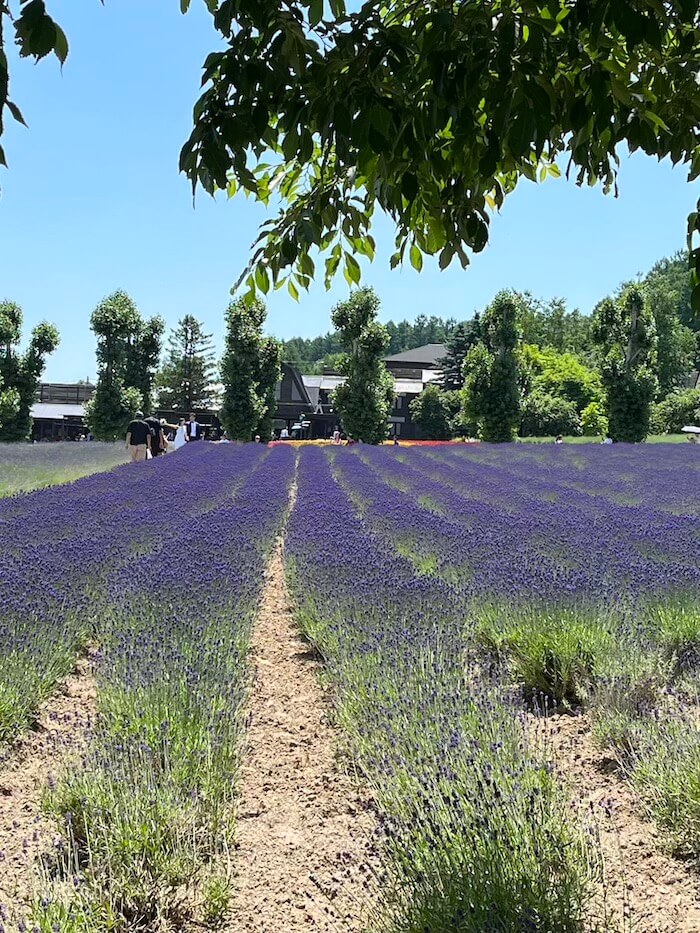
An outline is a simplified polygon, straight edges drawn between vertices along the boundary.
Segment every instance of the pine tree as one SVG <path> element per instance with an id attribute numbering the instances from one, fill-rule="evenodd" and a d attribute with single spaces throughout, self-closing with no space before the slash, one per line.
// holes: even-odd
<path id="1" fill-rule="evenodd" d="M 339 332 L 345 352 L 340 360 L 339 371 L 347 380 L 334 391 L 333 403 L 339 414 L 344 430 L 355 439 L 372 444 L 378 444 L 387 437 L 387 422 L 394 395 L 394 382 L 383 361 L 390 338 L 386 328 L 376 321 L 379 300 L 372 288 L 362 288 L 353 293 L 348 300 L 337 305 L 332 312 L 332 322 Z"/>
<path id="2" fill-rule="evenodd" d="M 46 364 L 46 357 L 56 349 L 60 340 L 57 328 L 43 321 L 32 331 L 27 349 L 23 353 L 17 349 L 21 339 L 23 316 L 20 306 L 10 301 L 2 301 L 0 305 L 0 420 L 2 424 L 2 439 L 6 441 L 20 441 L 29 438 L 32 429 L 31 408 L 35 401 L 40 379 Z"/>
<path id="3" fill-rule="evenodd" d="M 478 312 L 471 321 L 459 323 L 446 341 L 446 355 L 438 361 L 438 367 L 442 372 L 439 385 L 447 391 L 459 390 L 463 387 L 465 379 L 464 370 L 464 363 L 469 350 L 479 342 L 481 324 Z"/>
<path id="4" fill-rule="evenodd" d="M 215 369 L 213 343 L 211 335 L 205 334 L 203 326 L 193 315 L 187 315 L 178 321 L 177 327 L 173 329 L 169 338 L 167 356 L 158 378 L 159 390 L 159 404 L 161 408 L 177 411 L 189 411 L 209 408 L 211 404 L 211 388 Z"/>

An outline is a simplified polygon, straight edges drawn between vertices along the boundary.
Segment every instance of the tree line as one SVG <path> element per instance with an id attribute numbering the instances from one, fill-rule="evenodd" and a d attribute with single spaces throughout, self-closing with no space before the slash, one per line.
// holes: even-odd
<path id="1" fill-rule="evenodd" d="M 344 430 L 370 443 L 386 436 L 394 386 L 383 362 L 384 355 L 427 343 L 445 343 L 440 378 L 411 403 L 413 416 L 427 437 L 477 436 L 496 441 L 516 436 L 609 434 L 616 439 L 640 439 L 648 433 L 675 431 L 698 416 L 700 391 L 684 387 L 689 372 L 700 367 L 700 323 L 692 313 L 687 257 L 680 253 L 659 262 L 639 283 L 624 283 L 589 316 L 568 309 L 560 298 L 545 303 L 526 293 L 500 293 L 487 309 L 468 320 L 421 316 L 414 322 L 378 323 L 379 299 L 371 289 L 359 289 L 332 310 L 333 331 L 314 340 L 296 339 L 282 343 L 264 334 L 265 303 L 238 299 L 227 307 L 224 352 L 218 366 L 212 338 L 193 314 L 179 320 L 164 345 L 165 323 L 160 317 L 144 318 L 128 294 L 118 290 L 98 304 L 90 318 L 97 345 L 98 386 L 85 414 L 95 437 L 109 440 L 120 435 L 136 411 L 163 410 L 174 414 L 216 409 L 230 438 L 270 437 L 282 358 L 302 367 L 329 363 L 347 379 L 332 398 Z M 54 326 L 43 322 L 31 333 L 27 349 L 20 353 L 22 314 L 18 304 L 0 302 L 0 416 L 5 440 L 19 440 L 31 434 L 30 412 L 48 354 L 58 345 L 59 335 Z"/>
<path id="2" fill-rule="evenodd" d="M 543 305 L 528 294 L 501 292 L 483 314 L 458 325 L 448 342 L 440 381 L 430 386 L 412 404 L 412 414 L 428 437 L 443 438 L 462 435 L 479 436 L 490 441 L 511 440 L 516 436 L 607 435 L 616 440 L 641 441 L 650 433 L 678 432 L 683 425 L 700 419 L 700 390 L 686 387 L 687 376 L 700 367 L 700 324 L 693 315 L 690 298 L 691 288 L 686 256 L 681 253 L 657 263 L 639 283 L 623 283 L 614 295 L 600 302 L 590 317 L 567 309 L 559 299 Z"/>
<path id="3" fill-rule="evenodd" d="M 403 320 L 396 323 L 391 320 L 384 324 L 388 335 L 387 355 L 397 354 L 427 344 L 444 344 L 454 332 L 459 322 L 453 317 L 430 316 L 420 315 L 413 322 Z M 305 374 L 319 373 L 326 369 L 337 369 L 340 357 L 343 352 L 342 336 L 339 331 L 335 330 L 318 337 L 310 338 L 295 337 L 282 342 L 284 360 L 298 367 Z"/>

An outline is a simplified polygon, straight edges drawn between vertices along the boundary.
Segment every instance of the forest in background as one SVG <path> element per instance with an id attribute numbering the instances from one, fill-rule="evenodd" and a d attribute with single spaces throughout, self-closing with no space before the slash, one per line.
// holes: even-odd
<path id="1" fill-rule="evenodd" d="M 679 383 L 680 373 L 686 374 L 700 364 L 700 351 L 698 340 L 700 321 L 694 318 L 690 303 L 691 283 L 687 255 L 680 251 L 669 258 L 661 259 L 641 280 L 646 287 L 655 319 L 659 343 L 659 379 L 661 386 L 668 391 Z M 529 293 L 521 294 L 523 310 L 521 323 L 524 343 L 580 355 L 585 361 L 595 352 L 590 333 L 591 315 L 584 314 L 577 309 L 568 310 L 565 299 L 556 298 L 550 301 L 543 301 Z M 448 343 L 460 323 L 468 325 L 475 315 L 468 317 L 453 313 L 446 316 L 418 315 L 413 322 L 389 320 L 385 325 L 390 335 L 388 356 L 431 343 Z M 311 374 L 335 368 L 341 349 L 340 337 L 337 331 L 330 331 L 324 335 L 313 338 L 296 337 L 283 342 L 283 359 L 296 365 L 302 373 Z M 629 283 L 620 284 L 619 293 Z"/>

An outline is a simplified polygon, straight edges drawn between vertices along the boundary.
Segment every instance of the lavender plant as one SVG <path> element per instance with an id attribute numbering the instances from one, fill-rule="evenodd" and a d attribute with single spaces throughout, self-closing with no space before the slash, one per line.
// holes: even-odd
<path id="1" fill-rule="evenodd" d="M 464 632 L 468 603 L 461 591 L 435 574 L 415 575 L 413 564 L 383 544 L 404 520 L 380 482 L 360 458 L 340 452 L 332 465 L 360 493 L 354 502 L 366 508 L 362 519 L 332 472 L 329 460 L 317 449 L 301 453 L 297 507 L 291 517 L 286 550 L 290 579 L 301 625 L 325 657 L 337 690 L 337 715 L 361 770 L 373 787 L 380 812 L 387 875 L 381 887 L 381 909 L 373 924 L 380 930 L 475 933 L 490 930 L 581 931 L 590 919 L 586 906 L 596 874 L 596 851 L 579 822 L 571 817 L 566 798 L 545 762 L 528 745 L 519 709 L 505 701 L 498 688 L 476 678 L 470 670 Z"/>
<path id="2" fill-rule="evenodd" d="M 101 656 L 98 668 L 99 710 L 91 749 L 82 767 L 65 775 L 47 798 L 47 808 L 66 822 L 66 849 L 61 865 L 63 876 L 76 882 L 68 895 L 56 888 L 44 905 L 36 905 L 35 920 L 44 927 L 67 902 L 94 917 L 104 914 L 115 917 L 117 930 L 138 922 L 151 927 L 181 920 L 197 912 L 197 900 L 207 883 L 209 865 L 226 858 L 233 834 L 235 789 L 246 688 L 246 651 L 269 548 L 287 508 L 295 454 L 286 448 L 262 453 L 256 447 L 192 452 L 190 468 L 207 478 L 196 506 L 156 549 L 122 564 L 109 578 L 101 619 Z M 253 466 L 233 497 L 225 494 L 233 466 Z M 219 503 L 202 511 L 201 504 L 214 494 Z"/>

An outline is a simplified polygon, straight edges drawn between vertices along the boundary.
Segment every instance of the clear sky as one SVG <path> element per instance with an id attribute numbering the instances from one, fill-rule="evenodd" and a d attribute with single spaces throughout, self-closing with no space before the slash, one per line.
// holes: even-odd
<path id="1" fill-rule="evenodd" d="M 12 96 L 22 109 L 29 129 L 8 122 L 4 143 L 10 167 L 0 173 L 0 295 L 21 303 L 27 328 L 45 318 L 59 326 L 63 342 L 48 364 L 46 379 L 69 382 L 95 374 L 94 347 L 88 316 L 101 298 L 120 287 L 129 292 L 144 315 L 161 314 L 169 326 L 187 312 L 201 318 L 220 344 L 229 289 L 245 265 L 264 210 L 250 201 L 198 195 L 194 208 L 188 181 L 178 173 L 178 151 L 190 132 L 192 107 L 198 95 L 201 63 L 219 42 L 203 4 L 194 0 L 189 15 L 181 16 L 177 0 L 84 0 L 54 6 L 72 47 L 62 74 L 55 58 L 37 64 L 12 60 Z M 366 281 L 382 296 L 382 319 L 411 319 L 421 313 L 466 318 L 485 305 L 501 287 L 527 289 L 544 298 L 559 297 L 588 313 L 599 299 L 684 244 L 686 220 L 698 197 L 698 185 L 688 185 L 685 171 L 640 155 L 625 160 L 620 175 L 620 198 L 604 197 L 600 189 L 579 189 L 561 179 L 537 186 L 523 181 L 492 224 L 491 242 L 465 272 L 456 266 L 443 273 L 428 259 L 420 276 L 409 268 L 391 272 L 387 264 L 393 242 L 388 221 L 377 223 L 378 255 L 373 266 L 363 265 Z M 349 293 L 342 276 L 329 294 L 320 283 L 297 304 L 282 291 L 269 298 L 268 330 L 279 337 L 312 336 L 328 331 L 331 306 Z"/>

